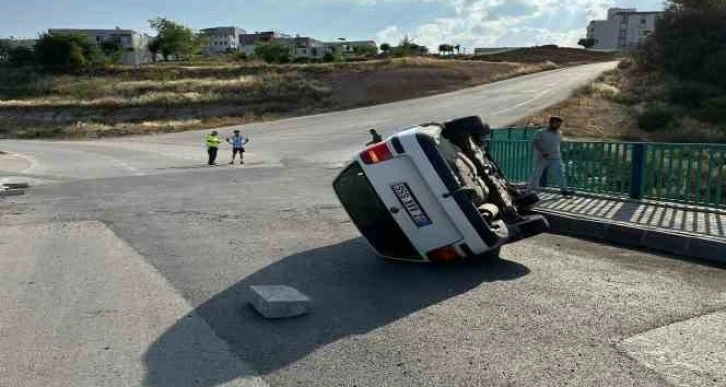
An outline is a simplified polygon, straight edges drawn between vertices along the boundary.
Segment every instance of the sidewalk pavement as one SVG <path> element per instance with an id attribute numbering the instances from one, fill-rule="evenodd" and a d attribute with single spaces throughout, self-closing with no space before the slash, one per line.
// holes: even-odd
<path id="1" fill-rule="evenodd" d="M 615 244 L 643 248 L 687 258 L 691 258 L 721 263 L 726 263 L 726 210 L 664 202 L 636 201 L 624 199 L 601 197 L 583 194 L 567 200 L 557 193 L 543 192 L 539 194 L 542 200 L 535 210 L 546 216 L 550 222 L 552 232 L 585 237 L 609 242 Z"/>

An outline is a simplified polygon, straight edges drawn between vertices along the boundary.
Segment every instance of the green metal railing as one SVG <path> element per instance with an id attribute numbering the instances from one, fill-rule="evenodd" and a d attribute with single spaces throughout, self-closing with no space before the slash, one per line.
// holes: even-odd
<path id="1" fill-rule="evenodd" d="M 562 154 L 569 186 L 582 191 L 610 195 L 631 197 L 637 199 L 649 199 L 721 207 L 726 206 L 726 145 L 712 144 L 635 143 L 629 142 L 562 142 Z M 527 181 L 532 171 L 532 149 L 530 140 L 495 140 L 490 141 L 490 152 L 511 181 Z"/>
<path id="2" fill-rule="evenodd" d="M 506 128 L 496 129 L 492 130 L 491 134 L 488 140 L 498 141 L 505 140 L 533 140 L 535 133 L 543 127 L 510 127 Z"/>

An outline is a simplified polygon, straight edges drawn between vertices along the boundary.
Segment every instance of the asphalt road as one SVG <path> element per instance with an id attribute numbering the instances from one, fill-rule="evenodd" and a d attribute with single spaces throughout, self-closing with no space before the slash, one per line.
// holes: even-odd
<path id="1" fill-rule="evenodd" d="M 479 113 L 495 125 L 505 124 L 567 96 L 568 92 L 613 64 L 600 64 L 528 76 L 441 96 L 338 113 L 251 125 L 243 129 L 252 139 L 247 166 L 205 168 L 201 132 L 84 142 L 0 141 L 0 150 L 12 153 L 13 161 L 0 160 L 0 170 L 38 183 L 25 196 L 0 201 L 0 346 L 3 352 L 0 386 L 93 385 L 210 386 L 225 385 L 320 386 L 668 386 L 686 379 L 690 385 L 726 386 L 726 375 L 712 355 L 682 356 L 695 347 L 717 352 L 726 334 L 720 312 L 726 308 L 726 273 L 721 269 L 565 237 L 543 235 L 502 249 L 502 260 L 441 267 L 388 263 L 376 258 L 358 235 L 335 199 L 329 184 L 342 163 L 367 140 L 366 128 L 376 127 L 386 134 L 406 125 Z M 308 316 L 282 321 L 266 322 L 245 305 L 249 284 L 288 284 L 311 296 L 314 309 Z M 668 363 L 676 350 L 679 369 Z M 692 341 L 671 341 L 686 334 Z"/>

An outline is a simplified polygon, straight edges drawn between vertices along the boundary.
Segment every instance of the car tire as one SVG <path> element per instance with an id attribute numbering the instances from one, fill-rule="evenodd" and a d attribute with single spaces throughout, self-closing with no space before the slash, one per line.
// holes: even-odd
<path id="1" fill-rule="evenodd" d="M 528 209 L 534 206 L 541 201 L 537 194 L 533 192 L 528 192 L 530 193 L 525 193 L 515 198 L 514 202 L 516 206 L 520 209 Z"/>
<path id="2" fill-rule="evenodd" d="M 491 128 L 486 124 L 482 120 L 479 116 L 470 116 L 453 120 L 445 123 L 444 125 L 446 129 L 452 132 L 459 133 L 479 134 L 483 136 L 489 135 Z"/>

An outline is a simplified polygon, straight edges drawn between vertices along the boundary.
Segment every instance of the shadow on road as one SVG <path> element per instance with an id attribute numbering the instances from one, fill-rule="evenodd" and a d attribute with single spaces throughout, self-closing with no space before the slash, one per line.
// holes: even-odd
<path id="1" fill-rule="evenodd" d="M 363 239 L 354 239 L 339 244 L 313 250 L 287 257 L 253 274 L 215 296 L 195 309 L 238 356 L 260 374 L 265 375 L 300 359 L 321 347 L 345 337 L 364 333 L 377 329 L 417 311 L 464 293 L 486 282 L 515 280 L 528 274 L 530 270 L 521 264 L 505 260 L 479 261 L 443 267 L 394 263 L 377 259 Z M 198 368 L 219 367 L 214 363 L 202 362 L 174 348 L 188 348 L 193 335 L 182 318 L 149 348 L 144 359 L 147 370 L 147 385 L 170 387 L 179 385 L 179 380 L 188 380 L 189 386 L 213 386 L 244 376 L 233 371 Z M 308 315 L 291 319 L 270 321 L 262 318 L 248 305 L 250 284 L 286 284 L 294 287 L 313 298 L 313 308 Z M 189 377 L 180 379 L 180 372 Z"/>

